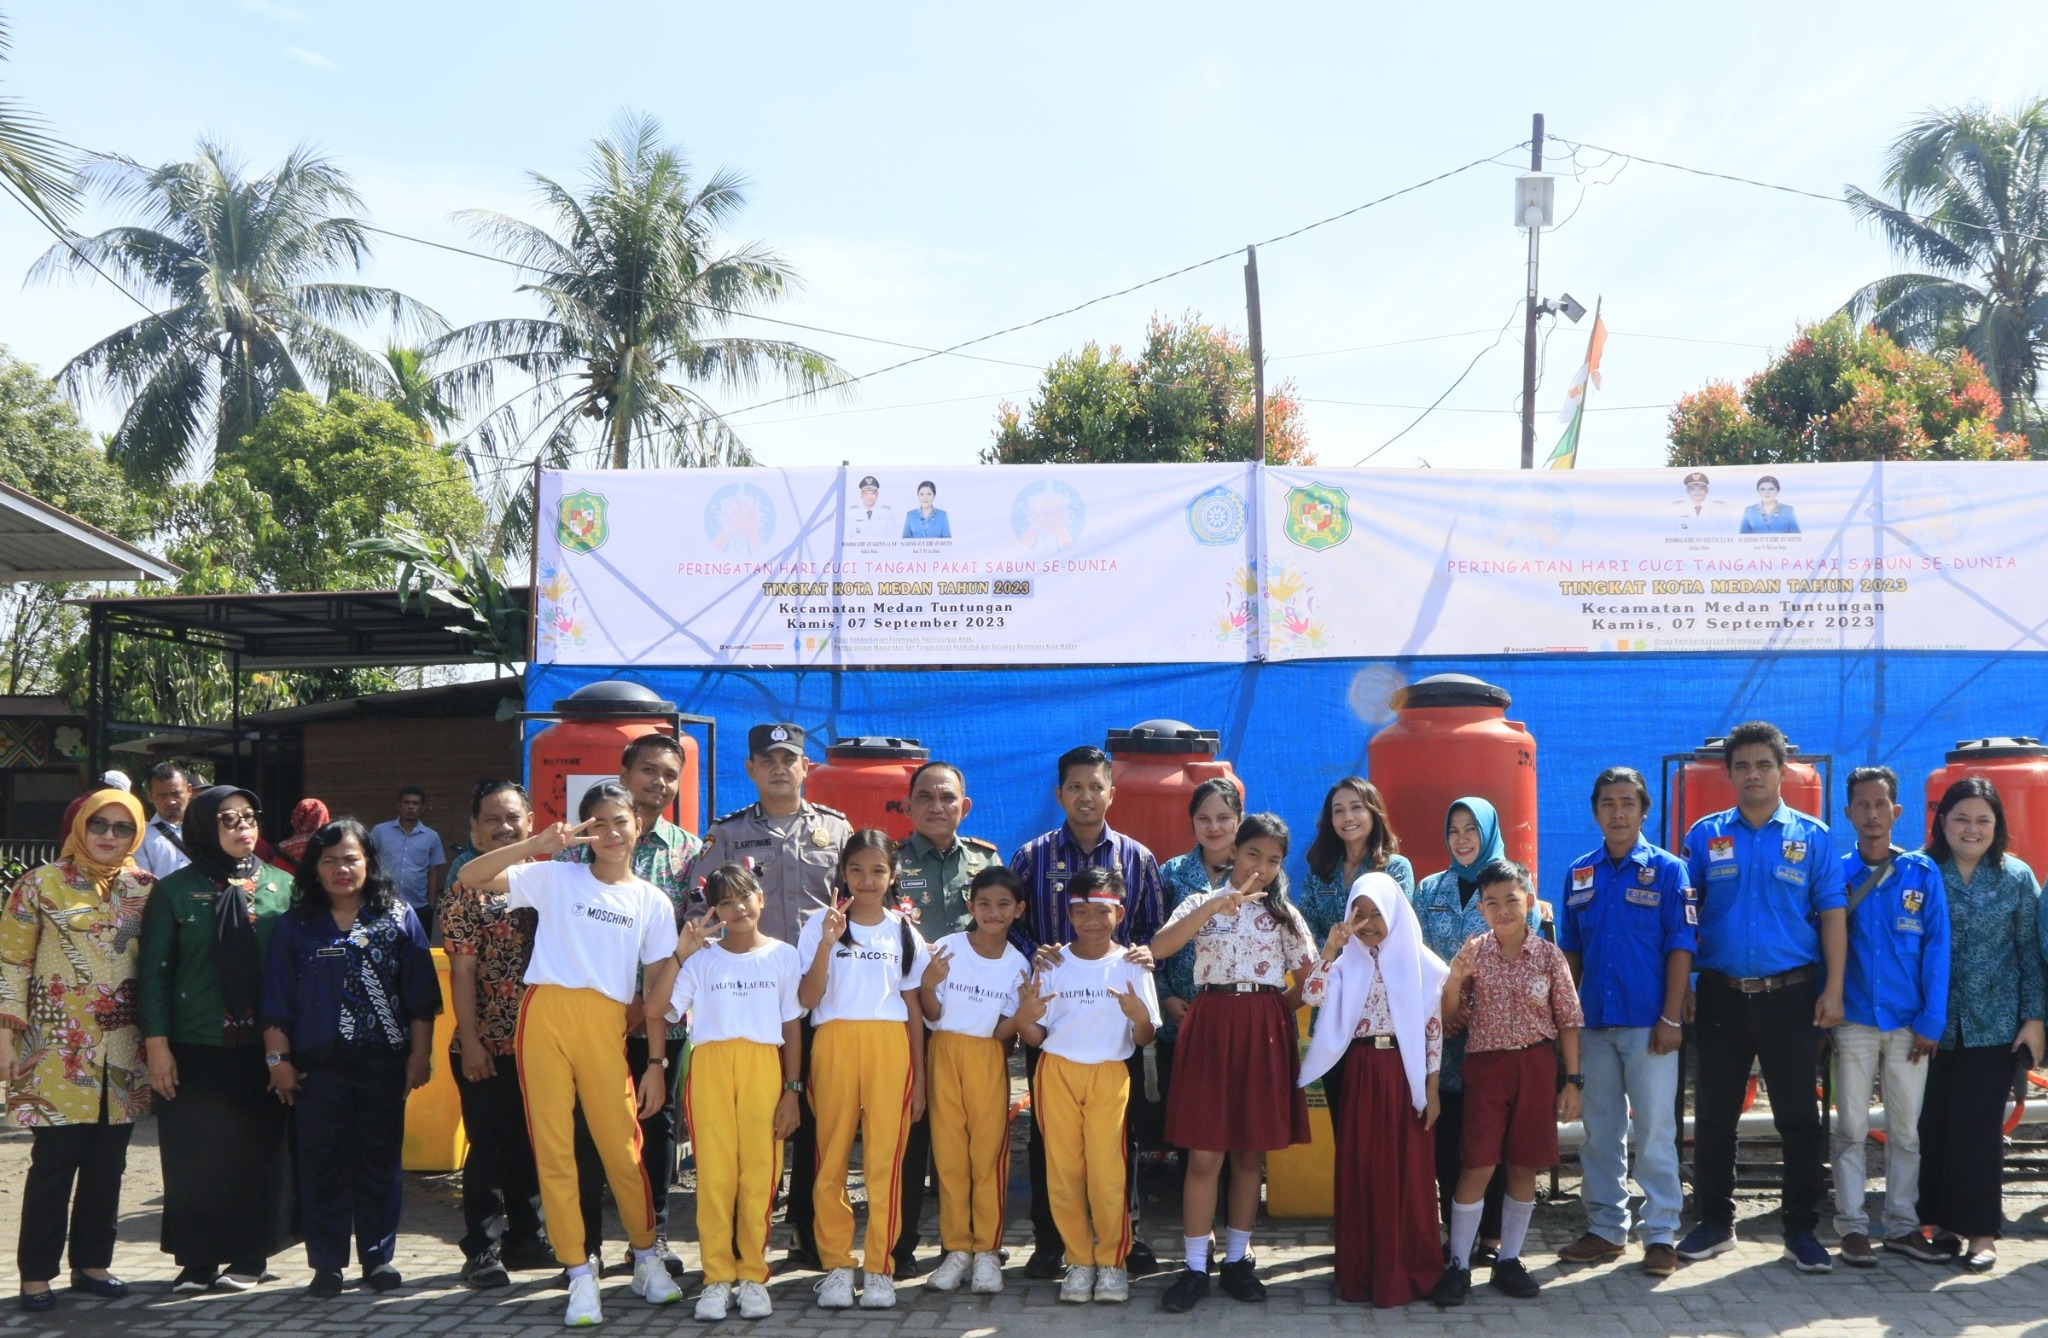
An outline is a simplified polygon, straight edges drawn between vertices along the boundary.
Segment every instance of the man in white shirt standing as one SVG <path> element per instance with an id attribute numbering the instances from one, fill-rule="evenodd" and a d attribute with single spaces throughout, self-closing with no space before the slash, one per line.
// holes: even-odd
<path id="1" fill-rule="evenodd" d="M 406 786 L 398 794 L 398 818 L 378 824 L 370 832 L 381 870 L 391 878 L 398 893 L 425 919 L 437 899 L 447 860 L 439 835 L 422 821 L 427 801 L 424 790 L 416 786 Z"/>
<path id="2" fill-rule="evenodd" d="M 174 762 L 165 761 L 154 765 L 147 774 L 146 792 L 155 813 L 146 825 L 143 842 L 135 857 L 137 865 L 160 880 L 190 863 L 183 846 L 181 828 L 186 808 L 194 791 L 190 774 Z"/>

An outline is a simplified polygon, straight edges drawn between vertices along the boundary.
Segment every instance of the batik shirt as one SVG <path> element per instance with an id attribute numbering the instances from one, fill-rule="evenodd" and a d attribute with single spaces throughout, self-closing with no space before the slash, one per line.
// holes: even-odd
<path id="1" fill-rule="evenodd" d="M 2011 1044 L 2022 1022 L 2043 1019 L 2048 1010 L 2048 993 L 2038 934 L 2039 886 L 2027 865 L 2008 854 L 1998 866 L 1980 862 L 1968 884 L 1963 882 L 1953 859 L 1940 866 L 1948 901 L 1951 933 L 1948 1017 L 1940 1042 L 1943 1049 Z"/>
<path id="2" fill-rule="evenodd" d="M 441 907 L 441 926 L 445 949 L 451 956 L 470 955 L 476 959 L 477 1025 L 480 1039 L 488 1053 L 502 1056 L 515 1054 L 519 1010 L 524 991 L 523 979 L 533 950 L 537 913 L 529 908 L 509 909 L 507 893 L 484 893 L 459 885 L 455 875 L 476 853 L 466 850 L 452 863 Z M 451 1038 L 451 1050 L 459 1050 L 459 1036 Z"/>
<path id="3" fill-rule="evenodd" d="M 1327 941 L 1331 928 L 1344 918 L 1350 901 L 1350 883 L 1343 881 L 1342 859 L 1328 878 L 1310 871 L 1295 895 L 1295 900 L 1318 948 Z M 1412 903 L 1415 895 L 1413 868 L 1407 857 L 1397 854 L 1389 857 L 1384 867 L 1378 870 L 1366 869 L 1360 873 L 1376 871 L 1387 873 Z"/>
<path id="4" fill-rule="evenodd" d="M 1512 960 L 1505 955 L 1497 938 L 1490 934 L 1477 944 L 1473 973 L 1464 986 L 1463 1001 L 1468 1014 L 1467 1050 L 1469 1054 L 1520 1049 L 1556 1038 L 1562 1029 L 1583 1027 L 1584 1017 L 1564 953 L 1549 941 L 1530 935 Z"/>
<path id="5" fill-rule="evenodd" d="M 1169 917 L 1183 899 L 1209 892 L 1213 888 L 1200 849 L 1167 860 L 1160 868 L 1163 908 Z M 1155 963 L 1155 982 L 1160 999 L 1177 998 L 1191 1004 L 1196 994 L 1195 967 L 1196 949 L 1192 941 L 1173 954 Z M 1177 1025 L 1165 1012 L 1158 1038 L 1171 1042 L 1177 1033 Z"/>
<path id="6" fill-rule="evenodd" d="M 366 1048 L 402 1052 L 410 1047 L 410 1023 L 435 1017 L 442 1006 L 439 984 L 425 932 L 411 906 L 399 901 L 381 916 L 360 912 L 346 931 L 324 910 L 307 915 L 294 911 L 281 919 L 274 934 L 264 983 L 261 1012 L 265 1026 L 284 1031 L 302 1065 L 338 1050 Z"/>
<path id="7" fill-rule="evenodd" d="M 1366 1000 L 1364 1011 L 1354 1032 L 1354 1037 L 1394 1034 L 1394 1023 L 1383 977 L 1376 974 Z M 1319 960 L 1304 981 L 1302 1000 L 1304 1005 L 1319 1008 L 1326 1002 L 1334 964 Z M 1434 1006 L 1425 1028 L 1426 1048 L 1426 1073 L 1440 1072 L 1443 1052 L 1443 1031 L 1438 1008 Z M 1379 948 L 1367 948 L 1367 952 L 1377 960 Z"/>
<path id="8" fill-rule="evenodd" d="M 1281 915 L 1257 900 L 1233 912 L 1220 912 L 1205 919 L 1194 935 L 1196 986 L 1252 984 L 1284 989 L 1289 970 L 1304 975 L 1315 954 L 1308 947 L 1305 926 L 1289 904 L 1282 911 L 1292 928 L 1283 927 Z M 1212 901 L 1232 894 L 1228 887 L 1182 898 L 1168 924 L 1190 917 Z"/>

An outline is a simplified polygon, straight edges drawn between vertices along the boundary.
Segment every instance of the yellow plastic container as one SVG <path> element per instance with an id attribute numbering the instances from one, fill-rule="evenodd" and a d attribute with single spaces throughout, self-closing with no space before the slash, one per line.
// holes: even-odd
<path id="1" fill-rule="evenodd" d="M 449 957 L 444 949 L 433 948 L 432 953 L 444 1007 L 435 1023 L 432 1046 L 432 1068 L 429 1082 L 409 1095 L 406 1106 L 402 1164 L 405 1171 L 448 1172 L 461 1168 L 468 1148 L 450 1053 L 455 1026 Z"/>
<path id="2" fill-rule="evenodd" d="M 1334 1135 L 1321 1081 L 1310 1085 L 1306 1092 L 1312 1142 L 1265 1154 L 1267 1210 L 1273 1218 L 1331 1217 L 1334 1213 Z M 1298 1043 L 1305 1052 L 1312 1012 L 1304 1006 L 1297 1014 Z"/>

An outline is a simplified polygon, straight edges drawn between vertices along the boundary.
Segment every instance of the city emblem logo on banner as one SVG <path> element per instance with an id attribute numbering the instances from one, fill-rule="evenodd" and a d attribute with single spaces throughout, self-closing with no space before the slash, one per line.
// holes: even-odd
<path id="1" fill-rule="evenodd" d="M 602 546 L 608 537 L 607 504 L 603 495 L 587 491 L 578 491 L 562 497 L 558 505 L 557 541 L 563 550 L 578 553 L 590 553 Z"/>
<path id="2" fill-rule="evenodd" d="M 732 556 L 750 556 L 763 552 L 774 537 L 778 512 L 770 495 L 753 482 L 734 482 L 714 491 L 706 502 L 703 521 L 705 536 L 714 549 Z"/>
<path id="3" fill-rule="evenodd" d="M 1287 540 L 1312 551 L 1328 549 L 1344 542 L 1352 532 L 1347 495 L 1343 489 L 1320 484 L 1292 488 L 1286 495 L 1284 504 L 1285 516 L 1283 530 Z"/>
<path id="4" fill-rule="evenodd" d="M 1218 485 L 1196 495 L 1187 506 L 1187 524 L 1192 537 L 1200 544 L 1214 546 L 1230 544 L 1242 536 L 1247 525 L 1248 508 L 1245 498 L 1236 490 L 1226 485 Z"/>

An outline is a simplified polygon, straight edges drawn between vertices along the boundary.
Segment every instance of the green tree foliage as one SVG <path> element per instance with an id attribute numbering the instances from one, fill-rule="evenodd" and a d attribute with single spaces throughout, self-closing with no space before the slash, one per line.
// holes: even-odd
<path id="1" fill-rule="evenodd" d="M 1714 382 L 1680 400 L 1670 415 L 1667 463 L 1672 466 L 1883 460 L 1977 460 L 2025 458 L 2025 438 L 1998 430 L 2001 400 L 1982 367 L 1969 352 L 1937 355 L 1902 347 L 1880 329 L 1856 326 L 1839 314 L 1805 328 L 1786 350 L 1738 389 L 1729 382 Z"/>
<path id="2" fill-rule="evenodd" d="M 731 243 L 725 235 L 744 207 L 744 178 L 727 168 L 698 180 L 653 117 L 626 117 L 592 145 L 587 182 L 578 190 L 537 173 L 530 175 L 553 230 L 502 214 L 475 210 L 462 215 L 482 240 L 536 276 L 518 290 L 538 300 L 542 315 L 482 321 L 451 333 L 439 348 L 457 351 L 466 363 L 449 374 L 450 393 L 460 402 L 488 402 L 501 375 L 516 382 L 479 424 L 480 468 L 505 473 L 506 462 L 541 457 L 549 466 L 667 467 L 753 463 L 741 440 L 698 392 L 702 386 L 749 392 L 771 373 L 792 392 L 815 393 L 845 378 L 831 358 L 796 343 L 721 333 L 734 318 L 783 298 L 797 278 L 779 254 L 756 242 Z M 531 517 L 514 515 L 512 543 L 523 543 Z M 531 503 L 519 478 L 513 478 L 510 497 Z"/>
<path id="3" fill-rule="evenodd" d="M 108 443 L 109 453 L 136 482 L 162 487 L 187 470 L 226 460 L 284 393 L 347 385 L 382 394 L 393 384 L 389 365 L 343 333 L 339 325 L 386 317 L 431 332 L 443 328 L 439 316 L 394 290 L 331 279 L 335 273 L 359 271 L 370 250 L 364 224 L 349 213 L 363 207 L 347 172 L 305 148 L 294 149 L 274 171 L 253 177 L 219 144 L 202 139 L 195 159 L 150 169 L 123 159 L 103 158 L 86 172 L 87 184 L 109 204 L 132 212 L 135 222 L 52 247 L 31 270 L 32 277 L 109 277 L 156 311 L 94 344 L 61 369 L 56 380 L 75 398 L 91 387 L 126 405 L 122 420 Z"/>
<path id="4" fill-rule="evenodd" d="M 139 540 L 151 528 L 147 506 L 126 484 L 53 385 L 32 367 L 0 350 L 0 481 L 119 537 Z M 63 684 L 57 668 L 60 654 L 79 634 L 83 617 L 61 601 L 86 591 L 87 587 L 50 583 L 0 584 L 0 692 L 19 694 L 56 692 Z"/>
<path id="5" fill-rule="evenodd" d="M 985 463 L 1193 462 L 1250 460 L 1256 451 L 1253 365 L 1249 351 L 1241 339 L 1188 313 L 1176 321 L 1153 317 L 1138 358 L 1127 358 L 1120 346 L 1088 343 L 1077 353 L 1063 354 L 1045 370 L 1037 396 L 1023 409 L 1006 402 L 999 408 L 994 442 L 980 454 Z M 1268 388 L 1266 400 L 1267 463 L 1313 464 L 1292 379 Z"/>
<path id="6" fill-rule="evenodd" d="M 42 118 L 12 97 L 0 97 L 0 185 L 20 198 L 21 202 L 51 227 L 61 229 L 65 218 L 75 206 L 78 192 L 72 163 L 66 146 L 52 136 Z M 0 60 L 4 60 L 12 45 L 5 17 L 0 15 Z"/>
<path id="7" fill-rule="evenodd" d="M 1936 111 L 1906 129 L 1889 151 L 1881 195 L 1850 187 L 1847 198 L 1859 216 L 1880 226 L 1901 260 L 1917 269 L 1875 281 L 1858 291 L 1843 309 L 1852 319 L 1874 323 L 1904 343 L 1923 351 L 1967 350 L 1985 369 L 2006 407 L 2000 426 L 2024 428 L 2039 417 L 2035 404 L 2044 358 L 2048 358 L 2048 99 L 2039 99 L 2006 114 L 1975 107 Z"/>

